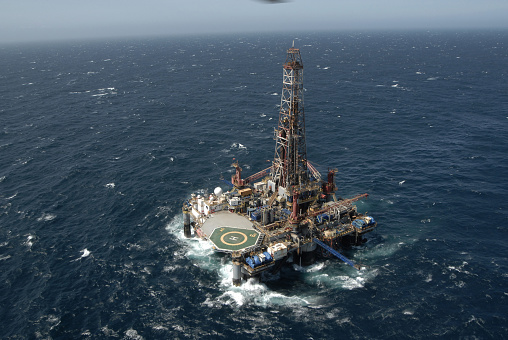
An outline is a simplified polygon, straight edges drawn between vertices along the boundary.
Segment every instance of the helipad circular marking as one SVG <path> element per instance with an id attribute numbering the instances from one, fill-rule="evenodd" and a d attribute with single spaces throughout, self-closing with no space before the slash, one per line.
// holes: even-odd
<path id="1" fill-rule="evenodd" d="M 225 244 L 231 246 L 238 246 L 246 242 L 248 238 L 246 234 L 242 232 L 238 231 L 230 231 L 232 232 L 228 232 L 223 235 L 222 234 L 221 241 Z M 224 240 L 225 238 L 228 234 L 239 234 L 244 237 L 243 241 L 234 243 L 231 243 L 227 242 Z M 230 241 L 236 241 L 235 239 L 231 239 L 231 236 L 229 240 Z"/>
<path id="2" fill-rule="evenodd" d="M 215 228 L 209 237 L 210 242 L 212 243 L 217 251 L 230 252 L 241 250 L 254 246 L 260 237 L 260 233 L 252 229 L 235 228 L 235 227 L 224 226 L 222 227 Z"/>

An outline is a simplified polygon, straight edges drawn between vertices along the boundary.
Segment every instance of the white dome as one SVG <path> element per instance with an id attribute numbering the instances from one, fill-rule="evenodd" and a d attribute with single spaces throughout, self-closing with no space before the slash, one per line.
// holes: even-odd
<path id="1" fill-rule="evenodd" d="M 218 196 L 222 195 L 222 191 L 223 192 L 221 188 L 220 187 L 216 187 L 214 190 L 214 194 L 217 196 Z"/>

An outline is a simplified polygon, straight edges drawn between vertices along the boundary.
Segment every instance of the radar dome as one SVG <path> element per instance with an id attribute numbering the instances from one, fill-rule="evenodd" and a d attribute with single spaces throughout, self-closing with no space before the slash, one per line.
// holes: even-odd
<path id="1" fill-rule="evenodd" d="M 220 187 L 216 187 L 214 190 L 214 194 L 217 196 L 223 195 L 222 194 L 223 192 L 221 188 Z"/>

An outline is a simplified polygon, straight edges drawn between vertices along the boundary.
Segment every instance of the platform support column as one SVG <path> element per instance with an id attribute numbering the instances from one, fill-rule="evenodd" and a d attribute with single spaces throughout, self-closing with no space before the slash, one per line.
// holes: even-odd
<path id="1" fill-rule="evenodd" d="M 232 254 L 233 272 L 233 285 L 236 286 L 240 286 L 241 284 L 242 279 L 241 274 L 241 255 L 236 252 Z"/>
<path id="2" fill-rule="evenodd" d="M 191 231 L 190 216 L 189 211 L 187 207 L 183 207 L 182 209 L 184 222 L 184 233 L 185 237 L 190 238 L 191 236 Z"/>

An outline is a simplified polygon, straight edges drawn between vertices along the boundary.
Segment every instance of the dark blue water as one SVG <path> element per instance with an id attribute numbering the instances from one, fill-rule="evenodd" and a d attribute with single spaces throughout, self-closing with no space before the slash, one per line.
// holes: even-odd
<path id="1" fill-rule="evenodd" d="M 0 338 L 225 338 L 234 337 L 290 339 L 325 338 L 505 338 L 508 333 L 508 159 L 508 31 L 498 32 L 450 32 L 299 34 L 294 41 L 303 55 L 308 156 L 323 173 L 329 168 L 338 168 L 337 184 L 342 197 L 368 192 L 371 197 L 357 205 L 377 218 L 380 226 L 365 245 L 345 252 L 347 256 L 368 267 L 359 272 L 333 259 L 304 268 L 287 268 L 274 280 L 263 283 L 248 282 L 239 288 L 231 285 L 231 266 L 201 241 L 183 239 L 180 204 L 194 192 L 210 192 L 231 174 L 231 159 L 238 158 L 246 176 L 265 168 L 274 153 L 273 129 L 278 117 L 282 77 L 282 64 L 295 36 L 279 35 L 69 43 L 0 46 Z"/>

